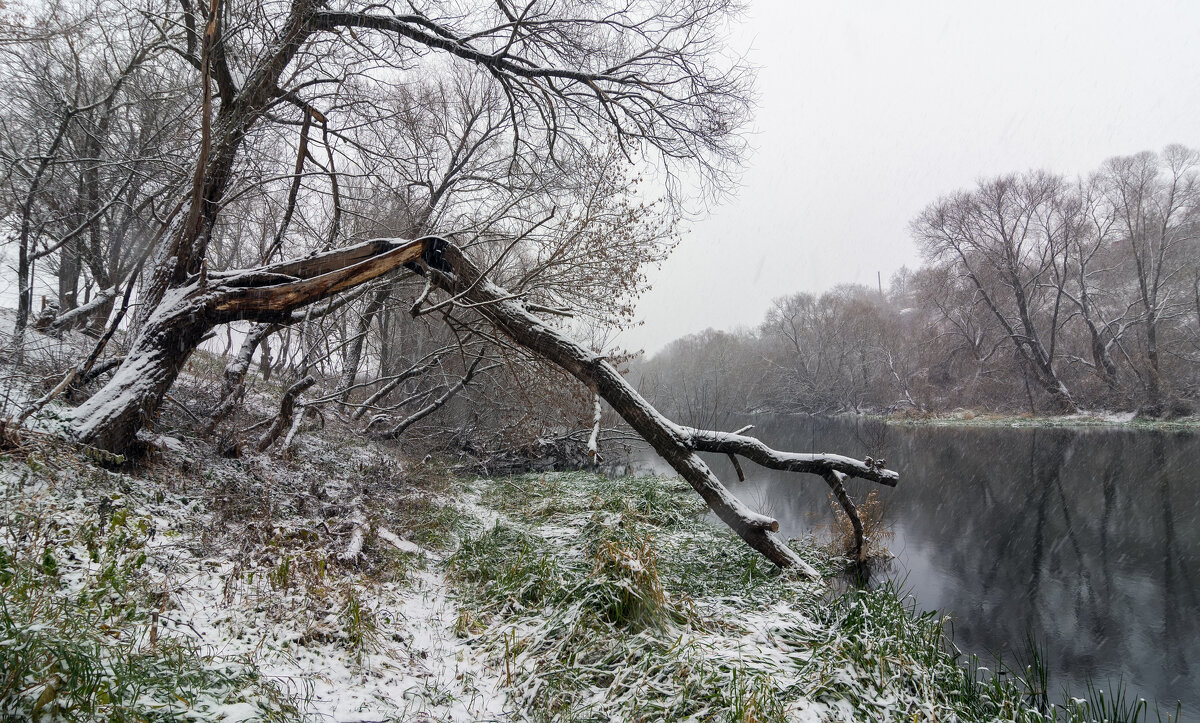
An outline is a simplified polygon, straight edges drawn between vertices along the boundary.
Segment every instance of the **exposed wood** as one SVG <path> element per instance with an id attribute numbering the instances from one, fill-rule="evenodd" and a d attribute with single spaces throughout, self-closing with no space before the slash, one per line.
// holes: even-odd
<path id="1" fill-rule="evenodd" d="M 246 271 L 193 277 L 184 285 L 171 288 L 144 322 L 114 380 L 73 412 L 72 433 L 80 443 L 119 453 L 134 443 L 137 431 L 156 415 L 163 397 L 202 338 L 217 324 L 243 319 L 267 323 L 291 323 L 296 310 L 361 285 L 419 258 L 427 245 L 424 240 L 383 239 L 309 258 Z M 277 283 L 282 276 L 299 280 Z M 328 302 L 331 309 L 340 299 Z M 338 269 L 336 263 L 349 264 Z M 237 286 L 257 283 L 261 286 Z"/>
<path id="2" fill-rule="evenodd" d="M 291 273 L 281 275 L 296 277 L 301 280 L 260 286 L 230 287 L 230 283 L 239 283 L 241 278 L 232 278 L 223 285 L 223 292 L 212 305 L 212 312 L 224 319 L 252 318 L 263 319 L 274 314 L 289 314 L 295 308 L 355 287 L 379 277 L 405 264 L 418 261 L 425 247 L 422 240 L 393 244 L 386 240 L 378 243 L 363 244 L 353 249 L 354 253 L 331 254 L 295 263 L 312 265 L 290 269 Z M 340 261 L 349 265 L 326 270 L 332 261 Z M 268 273 L 281 274 L 273 266 Z M 324 271 L 315 275 L 307 275 L 314 271 Z"/>

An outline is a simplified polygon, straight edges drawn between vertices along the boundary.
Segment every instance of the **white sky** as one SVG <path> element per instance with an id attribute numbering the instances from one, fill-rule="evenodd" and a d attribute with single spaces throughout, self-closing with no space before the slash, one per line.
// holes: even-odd
<path id="1" fill-rule="evenodd" d="M 736 41 L 760 69 L 755 145 L 738 197 L 695 224 L 662 270 L 650 276 L 655 288 L 638 305 L 644 325 L 620 336 L 622 346 L 653 352 L 679 336 L 705 329 L 758 324 L 773 298 L 798 291 L 820 292 L 842 281 L 875 284 L 877 270 L 887 279 L 899 267 L 920 262 L 907 230 L 908 223 L 928 202 L 985 176 L 1040 167 L 1069 174 L 1086 173 L 1111 156 L 1161 148 L 1171 142 L 1200 146 L 1200 1 L 997 1 L 856 0 L 852 2 L 752 0 Z"/>

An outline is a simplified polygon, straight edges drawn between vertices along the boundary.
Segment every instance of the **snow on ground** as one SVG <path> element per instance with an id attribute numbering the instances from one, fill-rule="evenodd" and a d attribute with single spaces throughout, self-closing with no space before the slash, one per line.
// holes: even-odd
<path id="1" fill-rule="evenodd" d="M 113 630 L 113 644 L 156 657 L 155 641 L 187 640 L 196 667 L 251 672 L 221 679 L 191 696 L 144 695 L 136 704 L 187 708 L 179 717 L 224 722 L 262 720 L 264 711 L 296 706 L 302 718 L 325 723 L 652 719 L 659 720 L 997 720 L 995 710 L 1021 711 L 1022 688 L 984 689 L 975 715 L 959 717 L 963 670 L 941 643 L 939 621 L 903 612 L 904 602 L 882 593 L 834 601 L 825 586 L 776 572 L 724 530 L 700 521 L 701 502 L 675 479 L 614 480 L 578 472 L 471 481 L 451 478 L 433 465 L 399 463 L 392 450 L 329 431 L 300 440 L 289 460 L 265 456 L 219 459 L 205 444 L 185 435 L 163 437 L 154 456 L 133 474 L 104 471 L 63 442 L 35 435 L 25 448 L 0 450 L 0 552 L 0 571 L 21 553 L 68 597 L 117 601 L 134 616 Z M 363 528 L 362 554 L 343 561 Z M 830 572 L 828 560 L 813 550 L 800 551 Z"/>
<path id="2" fill-rule="evenodd" d="M 355 471 L 368 462 L 380 463 L 378 451 L 318 445 L 323 464 L 336 453 L 347 466 L 340 472 L 325 466 L 275 464 L 265 459 L 231 460 L 204 459 L 193 443 L 167 437 L 162 460 L 136 476 L 106 472 L 74 456 L 73 450 L 52 441 L 29 457 L 35 463 L 0 455 L 0 543 L 12 558 L 19 554 L 14 520 L 39 518 L 68 530 L 95 530 L 98 509 L 101 530 L 116 530 L 117 522 L 147 536 L 129 552 L 144 553 L 145 565 L 130 573 L 141 590 L 166 598 L 156 619 L 163 638 L 173 635 L 194 643 L 209 667 L 231 664 L 251 668 L 299 703 L 306 719 L 343 723 L 370 721 L 509 721 L 500 677 L 456 630 L 461 612 L 443 573 L 443 559 L 453 548 L 435 551 L 404 537 L 409 532 L 396 524 L 369 538 L 361 565 L 345 565 L 336 560 L 347 538 L 336 522 L 364 481 Z M 89 550 L 74 541 L 56 557 L 65 597 L 86 596 L 105 563 L 89 560 Z M 263 709 L 253 700 L 218 704 L 210 700 L 190 713 L 199 720 L 259 720 Z M 298 499 L 316 493 L 332 511 L 293 507 Z M 186 463 L 194 473 L 180 473 L 180 463 Z"/>
<path id="3" fill-rule="evenodd" d="M 307 711 L 321 720 L 348 723 L 359 721 L 409 720 L 466 721 L 506 720 L 499 680 L 452 631 L 459 612 L 456 604 L 446 597 L 447 583 L 439 572 L 421 571 L 405 584 L 386 584 L 364 595 L 361 603 L 370 610 L 380 627 L 377 638 L 362 655 L 347 654 L 340 636 L 336 610 L 305 631 L 288 618 L 276 620 L 240 593 L 226 603 L 223 593 L 224 581 L 233 571 L 229 562 L 217 571 L 197 576 L 175 594 L 180 616 L 215 656 L 251 660 L 262 673 L 305 700 Z"/>

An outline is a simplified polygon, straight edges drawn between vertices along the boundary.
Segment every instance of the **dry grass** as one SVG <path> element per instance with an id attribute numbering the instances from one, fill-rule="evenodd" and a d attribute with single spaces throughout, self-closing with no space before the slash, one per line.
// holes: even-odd
<path id="1" fill-rule="evenodd" d="M 877 491 L 872 490 L 861 503 L 856 504 L 864 532 L 864 558 L 891 557 L 885 543 L 893 538 L 894 533 L 885 519 L 886 513 L 885 507 Z M 830 549 L 834 554 L 842 556 L 853 556 L 856 542 L 852 522 L 830 492 L 829 498 L 834 517 L 830 533 Z"/>

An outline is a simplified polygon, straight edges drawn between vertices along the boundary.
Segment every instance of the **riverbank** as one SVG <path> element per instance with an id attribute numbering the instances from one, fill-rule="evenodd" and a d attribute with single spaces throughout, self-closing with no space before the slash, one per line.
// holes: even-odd
<path id="1" fill-rule="evenodd" d="M 1048 427 L 1081 428 L 1091 427 L 1124 428 L 1143 430 L 1175 430 L 1200 429 L 1200 417 L 1196 415 L 1174 419 L 1159 419 L 1140 417 L 1131 412 L 1121 413 L 1094 411 L 1086 411 L 1071 415 L 1036 415 L 1030 414 L 1010 415 L 981 411 L 957 410 L 952 412 L 915 414 L 910 412 L 900 412 L 888 414 L 851 415 L 878 419 L 894 425 L 923 426 L 1016 427 Z"/>
<path id="2" fill-rule="evenodd" d="M 142 715 L 199 720 L 738 720 L 1042 720 L 1028 703 L 1038 691 L 1036 676 L 995 676 L 958 655 L 935 614 L 920 613 L 893 588 L 835 596 L 828 581 L 807 582 L 771 568 L 727 531 L 702 521 L 703 506 L 689 489 L 673 478 L 610 479 L 580 472 L 462 481 L 434 464 L 405 465 L 384 448 L 330 436 L 304 438 L 292 459 L 216 459 L 195 439 L 174 440 L 134 472 L 106 471 L 52 438 L 8 438 L 0 469 L 4 556 L 0 561 L 0 597 L 5 601 L 0 666 L 6 673 L 0 695 L 7 716 L 52 711 L 69 720 Z M 832 579 L 841 564 L 811 542 L 796 543 L 805 559 Z"/>

